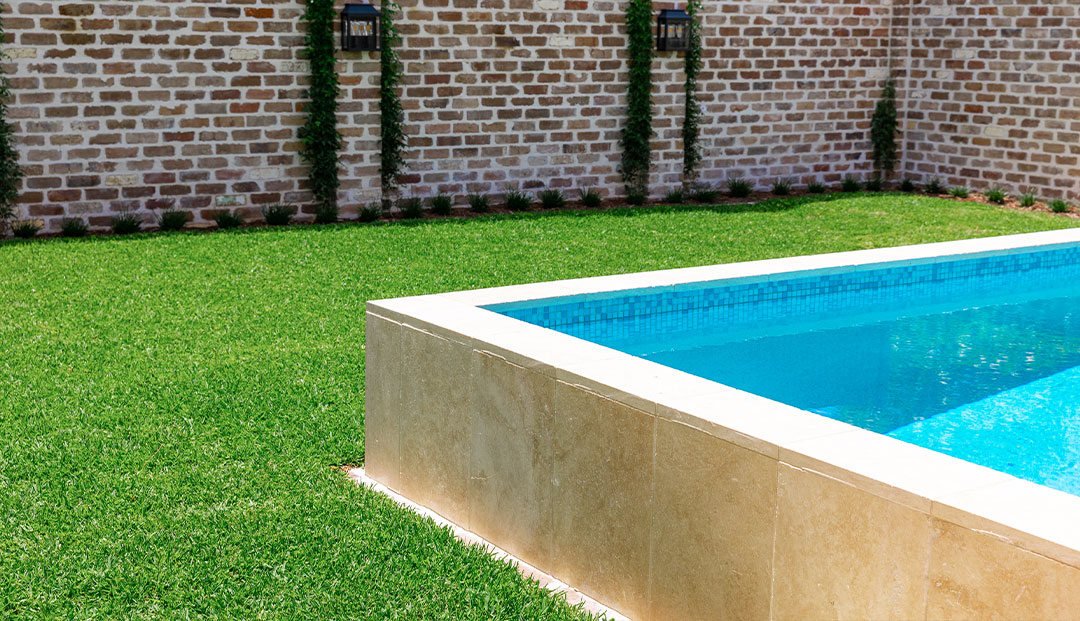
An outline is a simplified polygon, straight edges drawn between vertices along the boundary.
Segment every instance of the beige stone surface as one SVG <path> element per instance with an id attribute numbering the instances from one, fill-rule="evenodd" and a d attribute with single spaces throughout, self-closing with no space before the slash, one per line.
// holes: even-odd
<path id="1" fill-rule="evenodd" d="M 1080 497 L 1031 482 L 1004 475 L 1004 482 L 972 489 L 940 499 L 934 503 L 932 515 L 936 518 L 974 530 L 993 534 L 1012 542 L 1020 547 L 1080 569 Z"/>
<path id="2" fill-rule="evenodd" d="M 1009 542 L 991 534 L 973 531 L 946 521 L 934 519 L 927 618 L 934 619 L 1080 619 L 1080 570 L 1014 546 Z"/>
<path id="3" fill-rule="evenodd" d="M 932 502 L 960 491 L 985 487 L 1011 479 L 1009 475 L 922 447 L 864 429 L 854 428 L 848 432 L 791 443 L 780 449 L 780 459 L 786 463 L 816 471 L 845 482 L 883 498 L 889 499 L 926 513 L 932 513 Z"/>
<path id="4" fill-rule="evenodd" d="M 652 617 L 656 619 L 749 620 L 769 619 L 773 541 L 776 510 L 777 461 L 746 448 L 740 447 L 685 425 L 661 420 L 657 426 L 652 551 Z"/>
<path id="5" fill-rule="evenodd" d="M 555 432 L 553 438 L 554 462 L 553 511 L 554 536 L 552 574 L 632 618 L 646 618 L 648 613 L 649 534 L 650 526 L 654 416 L 561 382 L 556 385 Z"/>
<path id="6" fill-rule="evenodd" d="M 399 488 L 403 494 L 454 522 L 468 528 L 467 491 L 470 444 L 470 418 L 475 390 L 471 348 L 405 325 L 401 333 L 402 365 L 399 378 L 401 387 L 400 440 L 399 458 L 400 468 Z"/>
<path id="7" fill-rule="evenodd" d="M 777 526 L 774 554 L 773 615 L 774 619 L 915 619 L 923 617 L 926 606 L 926 580 L 931 530 L 930 517 L 926 514 L 880 498 L 818 473 L 781 463 L 779 472 Z"/>
<path id="8" fill-rule="evenodd" d="M 469 494 L 470 529 L 474 532 L 543 571 L 550 570 L 552 536 L 552 485 L 553 469 L 551 440 L 554 423 L 555 379 L 514 365 L 499 357 L 475 353 L 476 381 L 475 410 L 470 422 L 471 444 Z"/>
<path id="9" fill-rule="evenodd" d="M 396 489 L 399 483 L 399 433 L 401 394 L 401 325 L 374 314 L 368 314 L 366 320 L 365 385 L 365 469 L 368 475 L 391 488 Z"/>

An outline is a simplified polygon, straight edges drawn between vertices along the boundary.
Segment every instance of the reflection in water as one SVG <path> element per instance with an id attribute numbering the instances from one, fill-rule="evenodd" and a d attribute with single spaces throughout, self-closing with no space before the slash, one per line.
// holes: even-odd
<path id="1" fill-rule="evenodd" d="M 844 328 L 806 322 L 793 333 L 722 342 L 723 335 L 706 335 L 709 344 L 673 350 L 663 335 L 634 349 L 648 359 L 788 404 L 1076 493 L 1080 493 L 1080 475 L 1077 471 L 1080 407 L 1080 297 L 1060 297 L 923 315 L 913 315 Z"/>

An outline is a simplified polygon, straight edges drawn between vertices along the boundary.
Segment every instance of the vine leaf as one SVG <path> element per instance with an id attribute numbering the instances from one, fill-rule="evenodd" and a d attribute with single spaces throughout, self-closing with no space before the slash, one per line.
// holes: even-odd
<path id="1" fill-rule="evenodd" d="M 307 33 L 305 39 L 306 53 L 310 66 L 309 101 L 306 120 L 299 133 L 302 144 L 301 157 L 310 166 L 309 185 L 319 210 L 331 210 L 336 214 L 340 182 L 338 174 L 340 165 L 339 152 L 342 147 L 342 137 L 337 128 L 338 97 L 340 92 L 339 79 L 336 69 L 336 51 L 334 29 L 336 14 L 333 0 L 307 0 L 306 11 L 303 18 L 307 25 Z"/>
<path id="2" fill-rule="evenodd" d="M 871 120 L 871 140 L 873 151 L 874 167 L 880 179 L 884 181 L 893 173 L 896 162 L 896 133 L 898 125 L 896 107 L 896 93 L 894 77 L 890 76 L 885 83 L 881 97 L 876 106 L 874 114 Z"/>
<path id="3" fill-rule="evenodd" d="M 622 155 L 621 172 L 628 196 L 646 197 L 648 193 L 648 181 L 651 157 L 652 119 L 651 99 L 652 81 L 651 67 L 654 54 L 654 44 L 652 32 L 652 0 L 630 0 L 626 15 L 628 39 L 628 55 L 629 77 L 627 100 L 627 121 L 622 134 Z"/>

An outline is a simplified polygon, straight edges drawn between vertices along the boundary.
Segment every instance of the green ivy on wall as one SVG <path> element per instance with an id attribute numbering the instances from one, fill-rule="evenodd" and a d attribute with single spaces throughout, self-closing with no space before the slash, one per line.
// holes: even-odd
<path id="1" fill-rule="evenodd" d="M 306 121 L 300 131 L 303 148 L 301 153 L 303 160 L 310 165 L 310 188 L 314 196 L 319 221 L 335 221 L 337 217 L 337 195 L 340 184 L 338 175 L 339 163 L 339 152 L 342 146 L 342 138 L 337 128 L 338 97 L 340 89 L 336 66 L 335 23 L 337 16 L 333 0 L 308 0 L 303 20 L 307 22 L 306 51 L 311 73 Z"/>
<path id="2" fill-rule="evenodd" d="M 653 16 L 651 0 L 629 0 L 626 16 L 628 36 L 628 54 L 629 76 L 627 112 L 627 121 L 622 134 L 622 159 L 621 172 L 631 203 L 637 199 L 644 200 L 648 193 L 648 181 L 651 157 L 650 140 L 653 135 L 651 101 L 652 79 L 651 70 L 654 44 L 652 30 Z"/>
<path id="3" fill-rule="evenodd" d="M 400 177 L 408 166 L 405 159 L 407 139 L 404 128 L 404 112 L 399 94 L 403 70 L 397 50 L 401 42 L 394 20 L 399 8 L 392 0 L 383 0 L 381 15 L 381 71 L 380 94 L 381 130 L 381 180 L 384 205 L 388 205 L 399 191 Z"/>
<path id="4" fill-rule="evenodd" d="M 10 83 L 7 75 L 0 71 L 0 229 L 10 220 L 15 217 L 15 207 L 20 194 L 19 189 L 23 175 L 23 171 L 19 165 L 17 152 L 14 145 L 14 128 L 7 122 L 8 104 L 10 96 Z M 0 46 L 4 44 L 5 38 L 2 21 L 0 24 Z M 7 58 L 6 54 L 0 52 L 0 58 Z"/>
<path id="5" fill-rule="evenodd" d="M 894 79 L 890 76 L 886 81 L 881 98 L 878 102 L 871 123 L 871 139 L 873 150 L 874 167 L 879 179 L 883 181 L 888 179 L 894 171 L 896 160 L 896 133 L 898 125 L 896 107 L 896 92 Z"/>
<path id="6" fill-rule="evenodd" d="M 697 182 L 699 167 L 702 157 L 699 141 L 702 110 L 697 98 L 698 78 L 702 65 L 702 27 L 698 18 L 702 0 L 689 0 L 685 9 L 691 18 L 690 26 L 689 45 L 685 55 L 685 106 L 683 130 L 683 145 L 684 153 L 683 172 L 684 186 L 688 191 Z"/>

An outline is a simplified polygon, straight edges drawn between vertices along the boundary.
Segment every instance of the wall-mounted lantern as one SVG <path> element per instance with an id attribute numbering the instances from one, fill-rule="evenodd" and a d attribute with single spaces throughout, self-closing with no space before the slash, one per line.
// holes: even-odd
<path id="1" fill-rule="evenodd" d="M 341 44 L 344 51 L 352 52 L 363 51 L 375 51 L 380 49 L 380 42 L 381 38 L 379 30 L 380 15 L 379 11 L 369 4 L 346 4 L 341 13 Z"/>
<path id="2" fill-rule="evenodd" d="M 688 50 L 691 30 L 691 16 L 681 9 L 665 9 L 660 11 L 657 21 L 657 50 L 662 51 L 683 51 Z"/>

